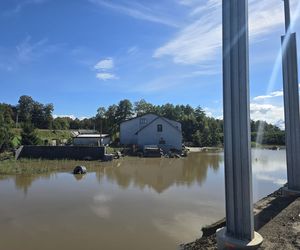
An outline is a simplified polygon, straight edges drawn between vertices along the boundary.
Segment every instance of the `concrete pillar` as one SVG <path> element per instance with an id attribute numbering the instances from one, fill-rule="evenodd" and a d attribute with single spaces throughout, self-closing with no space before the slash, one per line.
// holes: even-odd
<path id="1" fill-rule="evenodd" d="M 288 188 L 284 190 L 287 194 L 300 193 L 300 126 L 299 103 L 299 97 L 297 56 L 296 34 L 290 32 L 290 15 L 289 0 L 284 0 L 285 12 L 285 17 L 286 35 L 281 37 L 282 43 L 282 56 L 284 96 L 285 127 L 286 135 L 286 143 L 287 165 Z"/>
<path id="2" fill-rule="evenodd" d="M 262 237 L 254 231 L 253 203 L 252 192 L 252 179 L 251 156 L 250 133 L 249 82 L 248 29 L 248 0 L 223 0 L 223 89 L 224 111 L 224 139 L 225 161 L 225 185 L 226 207 L 226 227 L 217 232 L 218 249 L 257 249 L 262 242 Z"/>

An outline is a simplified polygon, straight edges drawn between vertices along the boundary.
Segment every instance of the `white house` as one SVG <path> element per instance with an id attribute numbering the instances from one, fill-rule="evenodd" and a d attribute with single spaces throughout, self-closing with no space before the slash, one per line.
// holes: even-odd
<path id="1" fill-rule="evenodd" d="M 110 143 L 110 136 L 107 134 L 78 134 L 77 136 L 73 137 L 73 145 L 82 146 L 99 146 L 106 145 Z"/>
<path id="2" fill-rule="evenodd" d="M 182 132 L 180 123 L 154 114 L 147 114 L 142 116 L 138 117 L 125 121 L 120 124 L 120 143 L 124 145 L 130 145 L 134 144 L 142 147 L 146 145 L 157 145 L 165 150 L 173 149 L 182 150 Z"/>

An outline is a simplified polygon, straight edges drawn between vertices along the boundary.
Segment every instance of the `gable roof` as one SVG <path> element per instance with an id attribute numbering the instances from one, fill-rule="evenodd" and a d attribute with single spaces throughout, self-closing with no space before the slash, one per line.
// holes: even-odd
<path id="1" fill-rule="evenodd" d="M 141 118 L 141 117 L 152 114 L 153 115 L 158 116 L 160 116 L 154 113 L 147 113 L 145 114 L 134 117 L 131 118 L 124 121 L 120 122 L 120 124 L 131 121 L 135 119 Z"/>
<path id="2" fill-rule="evenodd" d="M 181 132 L 178 127 L 174 126 L 171 122 L 167 121 L 169 120 L 161 116 L 157 115 L 158 116 L 145 126 L 140 129 L 135 133 L 136 135 L 147 127 L 151 124 L 157 120 L 161 118 L 163 120 L 172 127 L 179 132 Z"/>

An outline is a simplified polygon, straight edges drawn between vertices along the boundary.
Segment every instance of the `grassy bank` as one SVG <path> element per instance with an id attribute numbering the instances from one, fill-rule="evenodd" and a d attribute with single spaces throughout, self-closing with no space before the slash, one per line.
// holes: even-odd
<path id="1" fill-rule="evenodd" d="M 46 141 L 50 142 L 53 140 L 68 140 L 72 138 L 71 130 L 58 130 L 40 129 L 36 129 L 36 132 L 38 137 L 42 142 Z M 20 144 L 21 138 L 21 129 L 15 129 L 17 128 L 13 129 L 14 136 L 13 143 L 14 147 L 16 147 Z"/>
<path id="2" fill-rule="evenodd" d="M 76 165 L 83 165 L 87 167 L 91 171 L 103 166 L 108 163 L 104 163 L 97 161 L 88 161 L 90 162 L 85 161 L 65 160 L 49 160 L 27 159 L 22 159 L 18 160 L 10 159 L 1 161 L 0 162 L 0 175 L 12 175 L 25 174 L 27 175 L 48 173 L 60 171 L 72 171 Z"/>

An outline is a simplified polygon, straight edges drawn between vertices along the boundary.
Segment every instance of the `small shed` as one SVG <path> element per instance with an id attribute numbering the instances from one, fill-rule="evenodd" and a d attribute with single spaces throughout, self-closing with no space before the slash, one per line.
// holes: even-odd
<path id="1" fill-rule="evenodd" d="M 80 134 L 74 137 L 73 138 L 73 145 L 80 146 L 98 146 L 109 145 L 111 140 L 109 135 L 107 134 Z"/>

